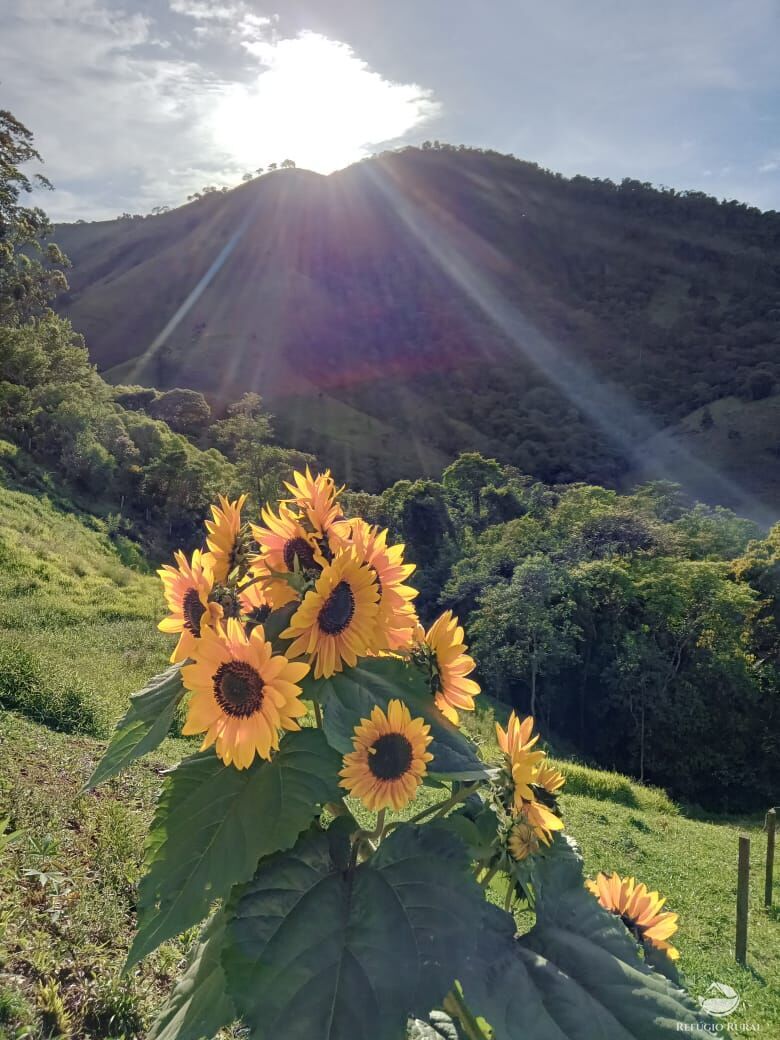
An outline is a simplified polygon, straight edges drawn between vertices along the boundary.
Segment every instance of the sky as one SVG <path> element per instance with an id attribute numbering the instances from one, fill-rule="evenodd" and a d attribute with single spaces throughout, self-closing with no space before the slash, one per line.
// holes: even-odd
<path id="1" fill-rule="evenodd" d="M 780 209 L 780 0 L 304 0 L 0 0 L 0 108 L 9 109 L 32 130 L 56 191 L 40 200 L 54 220 L 99 219 L 180 203 L 206 184 L 234 186 L 247 173 L 288 158 L 324 175 L 383 149 L 432 139 L 498 149 L 568 175 L 579 173 L 619 180 L 625 176 Z"/>

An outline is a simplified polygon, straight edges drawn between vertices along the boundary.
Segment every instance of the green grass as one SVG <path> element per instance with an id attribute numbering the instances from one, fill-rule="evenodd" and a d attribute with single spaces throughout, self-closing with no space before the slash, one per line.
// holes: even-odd
<path id="1" fill-rule="evenodd" d="M 270 403 L 275 414 L 274 425 L 282 443 L 319 445 L 313 451 L 326 454 L 329 465 L 353 486 L 380 487 L 402 478 L 416 479 L 420 475 L 437 476 L 452 460 L 450 456 L 419 439 L 402 436 L 398 425 L 386 421 L 354 405 L 318 390 L 313 385 L 307 395 L 286 397 Z M 423 407 L 420 401 L 410 402 L 411 414 Z M 323 440 L 322 431 L 327 431 L 327 439 Z"/>
<path id="2" fill-rule="evenodd" d="M 669 908 L 680 914 L 679 931 L 673 941 L 681 953 L 680 966 L 692 995 L 702 997 L 713 980 L 731 985 L 741 997 L 741 1006 L 728 1022 L 757 1024 L 766 1038 L 780 1036 L 780 876 L 775 879 L 775 907 L 768 912 L 763 906 L 763 860 L 766 844 L 759 819 L 709 823 L 646 808 L 638 811 L 618 803 L 567 793 L 561 801 L 568 831 L 579 840 L 589 873 L 613 870 L 636 877 L 667 896 Z M 734 959 L 736 885 L 738 836 L 741 832 L 751 836 L 753 863 L 750 894 L 748 966 L 742 969 Z"/>
<path id="3" fill-rule="evenodd" d="M 44 1027 L 81 1040 L 139 1038 L 180 969 L 191 935 L 164 945 L 126 978 L 120 974 L 133 929 L 135 888 L 141 868 L 143 843 L 164 769 L 192 750 L 193 742 L 171 738 L 153 755 L 95 792 L 82 791 L 105 742 L 78 732 L 65 733 L 0 706 L 0 819 L 22 834 L 0 849 L 0 1040 L 44 1037 Z M 568 830 L 580 843 L 589 873 L 608 868 L 634 875 L 667 895 L 669 906 L 680 914 L 681 967 L 693 996 L 703 995 L 712 981 L 730 983 L 742 997 L 742 1006 L 729 1022 L 757 1025 L 766 1038 L 780 1035 L 780 869 L 775 888 L 775 910 L 761 907 L 763 840 L 760 820 L 690 819 L 659 789 L 644 787 L 626 777 L 557 758 L 568 780 L 561 803 Z M 129 692 L 164 665 L 170 643 L 154 627 L 161 605 L 156 579 L 124 567 L 98 523 L 92 526 L 32 496 L 0 489 L 0 692 L 3 669 L 21 669 L 22 648 L 43 671 L 49 696 L 79 680 L 85 705 L 97 704 L 102 726 L 114 721 L 123 712 Z M 737 835 L 745 831 L 754 840 L 748 968 L 737 967 L 733 958 Z M 485 707 L 463 721 L 486 761 L 496 760 L 492 702 L 485 696 Z M 425 787 L 406 817 L 442 797 L 442 792 Z M 502 901 L 504 884 L 499 875 L 492 884 L 492 898 Z"/>
<path id="4" fill-rule="evenodd" d="M 688 469 L 687 455 L 691 453 L 766 503 L 776 503 L 780 494 L 777 460 L 780 447 L 780 394 L 774 394 L 762 400 L 750 401 L 733 396 L 724 397 L 691 412 L 678 423 L 665 429 L 646 442 L 636 456 L 649 461 L 626 473 L 623 483 L 626 489 L 653 476 L 657 463 L 663 462 L 670 467 L 677 467 L 678 479 L 687 475 L 686 484 L 692 492 L 707 500 L 706 490 L 696 485 L 701 476 Z M 712 425 L 701 425 L 706 410 L 713 419 Z M 736 501 L 722 503 L 735 506 Z"/>
<path id="5" fill-rule="evenodd" d="M 126 696 L 164 663 L 168 642 L 155 628 L 162 602 L 157 579 L 131 569 L 123 563 L 99 520 L 63 512 L 47 499 L 0 487 L 0 705 L 26 708 L 11 700 L 21 684 L 14 662 L 20 660 L 19 648 L 23 648 L 25 675 L 35 687 L 26 699 L 30 716 L 39 717 L 44 705 L 56 713 L 58 702 L 72 712 L 73 706 L 84 705 L 83 731 L 103 736 L 122 711 Z"/>

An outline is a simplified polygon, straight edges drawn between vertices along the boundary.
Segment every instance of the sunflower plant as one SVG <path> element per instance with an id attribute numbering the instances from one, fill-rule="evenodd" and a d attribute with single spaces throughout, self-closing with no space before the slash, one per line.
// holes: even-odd
<path id="1" fill-rule="evenodd" d="M 341 511 L 339 489 L 329 472 L 313 476 L 308 469 L 287 483 L 288 496 L 247 520 L 244 499 L 220 499 L 206 525 L 204 545 L 159 570 L 168 611 L 159 628 L 177 638 L 168 669 L 135 694 L 89 784 L 101 784 L 161 743 L 178 711 L 184 715 L 183 734 L 200 738 L 200 748 L 166 774 L 147 841 L 128 969 L 172 938 L 200 926 L 183 973 L 149 1033 L 150 1040 L 200 1040 L 237 1021 L 256 1040 L 401 1040 L 486 1040 L 663 1037 L 700 1023 L 700 1013 L 681 986 L 669 940 L 677 920 L 642 883 L 601 875 L 586 888 L 578 847 L 565 834 L 559 798 L 565 777 L 548 762 L 532 720 L 513 715 L 496 731 L 502 761 L 488 766 L 460 726 L 480 693 L 462 627 L 449 610 L 424 628 L 415 611 L 414 566 L 385 532 Z"/>

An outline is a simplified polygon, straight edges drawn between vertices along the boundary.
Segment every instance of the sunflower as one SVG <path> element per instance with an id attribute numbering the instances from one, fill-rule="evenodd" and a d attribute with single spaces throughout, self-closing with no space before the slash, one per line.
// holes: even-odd
<path id="1" fill-rule="evenodd" d="M 354 667 L 358 657 L 381 650 L 376 641 L 376 624 L 378 609 L 378 589 L 376 581 L 370 570 L 359 563 L 353 549 L 339 553 L 318 578 L 314 589 L 309 591 L 293 616 L 289 627 L 281 633 L 283 638 L 295 640 L 288 650 L 288 655 L 293 658 L 305 653 L 316 658 L 314 678 L 329 677 L 342 670 L 344 663 Z"/>
<path id="2" fill-rule="evenodd" d="M 508 840 L 508 846 L 510 853 L 515 860 L 521 861 L 538 852 L 540 847 L 540 841 L 535 828 L 525 817 L 521 816 L 514 823 L 511 829 Z"/>
<path id="3" fill-rule="evenodd" d="M 536 785 L 539 767 L 545 756 L 544 752 L 522 749 L 516 751 L 506 764 L 511 775 L 514 805 L 514 812 L 520 812 L 525 802 L 537 801 L 532 785 Z"/>
<path id="4" fill-rule="evenodd" d="M 423 718 L 412 719 L 408 707 L 399 700 L 390 700 L 386 715 L 379 705 L 373 708 L 370 719 L 363 719 L 354 730 L 353 743 L 354 751 L 344 756 L 341 785 L 362 802 L 367 809 L 377 812 L 388 807 L 400 812 L 414 797 L 433 755 L 426 750 L 432 739 Z"/>
<path id="5" fill-rule="evenodd" d="M 537 786 L 542 788 L 550 795 L 555 796 L 565 784 L 565 776 L 556 768 L 546 762 L 542 762 L 539 766 L 536 774 L 535 783 Z"/>
<path id="6" fill-rule="evenodd" d="M 554 832 L 561 831 L 564 827 L 563 821 L 546 806 L 534 798 L 533 800 L 523 802 L 518 815 L 523 818 L 533 827 L 536 837 L 546 845 L 550 846 Z"/>
<path id="7" fill-rule="evenodd" d="M 214 581 L 220 584 L 224 584 L 237 563 L 238 538 L 241 527 L 241 511 L 247 498 L 246 493 L 231 503 L 225 496 L 219 495 L 219 505 L 211 505 L 213 519 L 205 523 L 207 534 L 207 544 L 214 560 Z"/>
<path id="8" fill-rule="evenodd" d="M 264 589 L 261 576 L 254 574 L 250 571 L 247 577 L 250 580 L 236 590 L 241 615 L 247 623 L 254 625 L 262 624 L 273 608 L 273 603 Z"/>
<path id="9" fill-rule="evenodd" d="M 318 538 L 322 539 L 327 536 L 336 523 L 344 519 L 336 501 L 344 488 L 337 488 L 329 469 L 313 478 L 308 465 L 304 474 L 297 471 L 293 473 L 293 483 L 284 482 L 292 497 L 288 501 L 303 510 Z"/>
<path id="10" fill-rule="evenodd" d="M 591 893 L 596 896 L 603 907 L 620 918 L 639 941 L 664 951 L 673 960 L 679 959 L 679 952 L 667 942 L 677 929 L 678 914 L 666 911 L 660 912 L 666 900 L 656 892 L 650 892 L 642 882 L 638 884 L 633 877 L 622 878 L 616 873 L 609 875 L 599 873 L 595 881 L 586 881 L 586 886 Z"/>
<path id="11" fill-rule="evenodd" d="M 403 563 L 403 544 L 387 546 L 388 532 L 371 526 L 361 519 L 351 521 L 351 541 L 358 559 L 372 571 L 377 581 L 379 600 L 379 607 L 377 623 L 378 639 L 383 645 L 383 649 L 394 651 L 410 645 L 418 621 L 411 601 L 418 595 L 416 589 L 403 583 L 414 571 L 416 565 Z"/>
<path id="12" fill-rule="evenodd" d="M 173 663 L 184 661 L 192 655 L 205 629 L 213 626 L 222 616 L 222 609 L 218 604 L 208 601 L 214 582 L 213 559 L 210 553 L 203 554 L 197 549 L 193 552 L 191 564 L 183 552 L 176 552 L 174 556 L 177 566 L 165 565 L 157 571 L 162 581 L 165 598 L 170 612 L 169 616 L 160 621 L 158 628 L 165 633 L 180 633 L 179 641 L 170 658 Z"/>
<path id="13" fill-rule="evenodd" d="M 227 625 L 205 630 L 195 653 L 195 662 L 182 668 L 183 685 L 193 692 L 182 733 L 186 735 L 205 733 L 201 751 L 216 742 L 216 752 L 226 765 L 233 764 L 240 769 L 248 767 L 256 755 L 270 760 L 271 750 L 279 748 L 279 730 L 299 730 L 296 719 L 306 714 L 298 682 L 308 673 L 308 664 L 290 662 L 285 656 L 274 656 L 271 644 L 266 641 L 262 626 L 256 626 L 248 637 L 237 619 L 229 619 Z"/>
<path id="14" fill-rule="evenodd" d="M 497 738 L 500 749 L 511 758 L 516 751 L 531 749 L 539 740 L 539 735 L 533 735 L 534 720 L 531 715 L 521 721 L 513 710 L 509 717 L 506 732 L 497 722 L 495 726 Z"/>
<path id="15" fill-rule="evenodd" d="M 474 670 L 475 661 L 465 653 L 464 630 L 449 609 L 443 613 L 424 634 L 419 626 L 416 638 L 429 650 L 433 671 L 435 704 L 448 720 L 457 725 L 459 720 L 458 710 L 474 710 L 474 697 L 481 692 L 478 683 L 466 677 Z"/>
<path id="16" fill-rule="evenodd" d="M 297 563 L 300 570 L 321 569 L 326 563 L 318 545 L 316 538 L 303 527 L 299 516 L 283 503 L 280 503 L 279 516 L 267 507 L 260 512 L 265 526 L 251 525 L 252 534 L 261 551 L 259 559 L 269 571 L 288 573 L 294 572 Z"/>
<path id="17" fill-rule="evenodd" d="M 299 598 L 297 593 L 284 578 L 277 578 L 269 571 L 262 559 L 258 557 L 252 563 L 246 576 L 246 580 L 239 588 L 239 600 L 245 613 L 249 613 L 261 607 L 266 606 L 271 610 L 276 610 Z"/>

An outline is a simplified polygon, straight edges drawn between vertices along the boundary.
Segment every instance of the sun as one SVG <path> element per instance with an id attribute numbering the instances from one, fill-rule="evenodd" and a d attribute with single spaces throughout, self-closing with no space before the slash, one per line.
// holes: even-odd
<path id="1" fill-rule="evenodd" d="M 263 67 L 253 84 L 232 83 L 224 86 L 211 122 L 215 143 L 247 171 L 289 158 L 299 166 L 325 175 L 361 159 L 373 152 L 373 145 L 397 139 L 439 111 L 428 90 L 417 85 L 392 82 L 370 68 L 348 45 L 317 33 L 306 31 L 291 39 L 247 41 L 245 48 Z"/>

